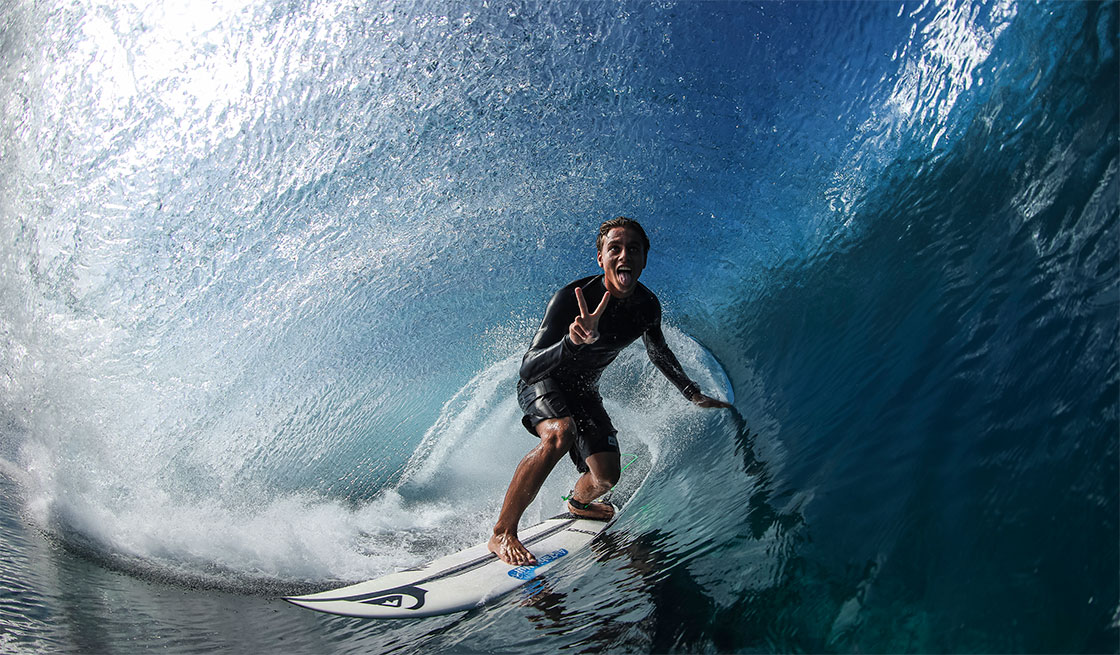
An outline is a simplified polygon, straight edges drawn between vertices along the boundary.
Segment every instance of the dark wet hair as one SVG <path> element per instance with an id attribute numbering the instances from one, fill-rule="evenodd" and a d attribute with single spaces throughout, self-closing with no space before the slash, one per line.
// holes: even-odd
<path id="1" fill-rule="evenodd" d="M 637 221 L 627 217 L 620 216 L 607 220 L 601 224 L 596 241 L 596 250 L 600 251 L 608 233 L 611 229 L 618 228 L 627 228 L 635 230 L 638 234 L 644 247 L 645 254 L 649 255 L 650 243 L 647 235 L 642 227 Z"/>

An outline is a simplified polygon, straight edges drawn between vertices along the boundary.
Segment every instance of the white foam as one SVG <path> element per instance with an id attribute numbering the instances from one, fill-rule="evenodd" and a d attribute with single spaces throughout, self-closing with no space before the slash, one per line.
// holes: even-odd
<path id="1" fill-rule="evenodd" d="M 63 443 L 33 439 L 24 444 L 19 465 L 6 461 L 4 471 L 28 490 L 28 515 L 46 529 L 94 550 L 107 559 L 129 562 L 174 577 L 212 579 L 219 577 L 297 581 L 366 579 L 416 565 L 483 539 L 488 534 L 517 461 L 536 443 L 522 426 L 514 394 L 519 356 L 510 355 L 484 370 L 447 401 L 410 461 L 400 483 L 359 504 L 305 492 L 283 492 L 260 480 L 207 491 L 207 478 L 186 480 L 176 477 L 190 470 L 160 463 L 151 453 L 134 461 L 92 437 L 79 453 L 69 452 Z M 643 350 L 636 346 L 626 350 L 603 378 L 605 401 L 619 431 L 622 449 L 650 459 L 627 474 L 651 470 L 669 442 L 678 443 L 689 435 L 688 421 L 697 411 L 653 368 Z M 716 390 L 724 378 L 714 360 L 697 344 L 671 328 L 667 335 L 685 367 L 706 390 Z M 528 524 L 557 512 L 578 473 L 565 460 L 554 472 L 524 518 Z M 627 498 L 641 481 L 629 480 L 624 487 Z"/>

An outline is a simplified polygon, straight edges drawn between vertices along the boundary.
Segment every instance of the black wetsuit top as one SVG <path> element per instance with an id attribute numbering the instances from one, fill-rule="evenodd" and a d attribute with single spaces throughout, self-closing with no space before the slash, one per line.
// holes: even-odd
<path id="1" fill-rule="evenodd" d="M 661 326 L 661 306 L 656 296 L 639 282 L 629 298 L 611 298 L 598 324 L 599 339 L 591 344 L 575 345 L 568 336 L 569 326 L 580 313 L 574 288 L 581 287 L 589 311 L 594 311 L 606 291 L 601 274 L 572 282 L 556 293 L 547 306 L 543 321 L 523 359 L 519 376 L 529 386 L 547 378 L 553 380 L 563 388 L 575 391 L 596 389 L 601 373 L 625 347 L 642 336 L 651 361 L 689 400 L 699 389 L 688 377 L 665 341 Z"/>

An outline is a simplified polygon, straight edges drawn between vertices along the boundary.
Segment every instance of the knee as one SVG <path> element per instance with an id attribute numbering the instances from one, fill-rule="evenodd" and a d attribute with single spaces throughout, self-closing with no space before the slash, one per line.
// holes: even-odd
<path id="1" fill-rule="evenodd" d="M 599 472 L 596 476 L 598 483 L 602 486 L 613 488 L 618 482 L 620 478 L 620 472 L 617 466 L 615 468 Z"/>
<path id="2" fill-rule="evenodd" d="M 570 450 L 574 437 L 575 427 L 570 418 L 564 418 L 543 422 L 538 425 L 538 434 L 541 440 L 541 445 L 546 449 L 562 455 Z"/>
<path id="3" fill-rule="evenodd" d="M 588 457 L 588 465 L 596 487 L 606 490 L 614 486 L 618 483 L 621 473 L 617 455 L 613 455 L 610 453 L 598 453 Z"/>

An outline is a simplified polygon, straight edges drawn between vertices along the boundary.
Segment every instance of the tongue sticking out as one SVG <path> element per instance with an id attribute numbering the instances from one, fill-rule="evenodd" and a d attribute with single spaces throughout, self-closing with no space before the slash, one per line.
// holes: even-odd
<path id="1" fill-rule="evenodd" d="M 630 286 L 633 279 L 632 275 L 630 271 L 619 271 L 617 275 L 619 282 L 624 286 Z"/>

